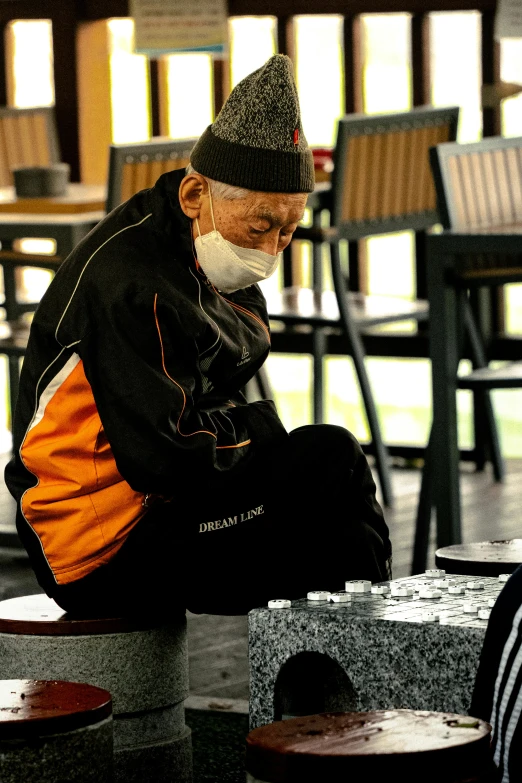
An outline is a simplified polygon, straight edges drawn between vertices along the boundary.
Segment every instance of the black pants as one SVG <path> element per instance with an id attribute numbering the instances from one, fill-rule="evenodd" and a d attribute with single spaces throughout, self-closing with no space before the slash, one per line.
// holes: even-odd
<path id="1" fill-rule="evenodd" d="M 77 582 L 57 587 L 51 596 L 68 612 L 85 614 L 173 612 L 188 610 L 195 613 L 244 614 L 274 598 L 302 598 L 311 589 L 343 590 L 346 579 L 381 581 L 391 577 L 391 546 L 382 510 L 375 497 L 375 485 L 368 463 L 357 440 L 346 429 L 331 425 L 309 425 L 292 431 L 289 438 L 275 449 L 266 449 L 236 474 L 204 486 L 196 481 L 195 486 L 176 489 L 176 496 L 190 498 L 184 506 L 178 501 L 155 505 L 137 524 L 113 560 Z"/>

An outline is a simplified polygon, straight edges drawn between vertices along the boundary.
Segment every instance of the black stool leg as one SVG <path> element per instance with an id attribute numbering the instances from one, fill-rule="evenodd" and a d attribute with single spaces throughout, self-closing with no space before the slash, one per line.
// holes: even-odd
<path id="1" fill-rule="evenodd" d="M 484 417 L 481 427 L 487 438 L 495 481 L 502 482 L 505 477 L 505 466 L 500 447 L 497 425 L 489 391 L 474 394 L 475 398 L 479 397 L 481 411 Z M 468 335 L 473 362 L 476 367 L 487 367 L 488 365 L 482 341 L 474 316 L 468 297 L 463 291 L 462 295 L 465 327 Z"/>
<path id="2" fill-rule="evenodd" d="M 432 430 L 430 430 L 430 436 L 425 450 L 424 463 L 421 476 L 421 482 L 416 519 L 411 574 L 419 574 L 425 571 L 427 564 L 433 504 L 432 481 L 432 461 L 431 450 Z"/>
<path id="3" fill-rule="evenodd" d="M 16 278 L 15 267 L 14 263 L 2 262 L 4 289 L 4 306 L 6 314 L 6 320 L 10 321 L 15 320 L 19 315 L 18 303 L 16 293 Z"/>
<path id="4" fill-rule="evenodd" d="M 325 415 L 324 392 L 324 359 L 326 351 L 326 337 L 323 329 L 314 326 L 313 337 L 313 420 L 316 425 L 324 422 Z M 312 288 L 315 296 L 320 301 L 323 289 L 323 242 L 312 241 Z M 322 224 L 322 210 L 316 210 L 313 214 L 312 224 L 314 228 L 320 229 Z"/>
<path id="5" fill-rule="evenodd" d="M 326 348 L 326 337 L 322 328 L 316 327 L 313 334 L 313 420 L 315 424 L 320 424 L 324 422 L 324 359 Z"/>
<path id="6" fill-rule="evenodd" d="M 257 382 L 259 391 L 262 399 L 270 399 L 275 400 L 274 392 L 271 386 L 267 370 L 264 364 L 257 372 L 255 377 Z"/>
<path id="7" fill-rule="evenodd" d="M 243 392 L 247 398 L 248 401 L 252 401 L 255 399 L 266 399 L 275 400 L 274 392 L 271 385 L 266 367 L 263 365 L 259 369 L 255 375 L 243 389 Z"/>
<path id="8" fill-rule="evenodd" d="M 377 470 L 381 488 L 384 505 L 391 508 L 393 504 L 393 495 L 391 485 L 388 453 L 382 438 L 380 425 L 373 395 L 366 370 L 364 349 L 360 335 L 352 319 L 348 302 L 344 276 L 340 264 L 338 243 L 334 242 L 331 246 L 332 276 L 344 332 L 349 344 L 349 352 L 352 357 L 358 378 L 375 452 Z"/>

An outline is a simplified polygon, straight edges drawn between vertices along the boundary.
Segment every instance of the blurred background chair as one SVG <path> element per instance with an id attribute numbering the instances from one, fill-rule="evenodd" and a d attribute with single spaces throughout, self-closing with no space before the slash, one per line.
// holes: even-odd
<path id="1" fill-rule="evenodd" d="M 159 137 L 153 137 L 150 141 L 125 144 L 111 144 L 109 155 L 108 188 L 106 210 L 108 213 L 121 203 L 125 201 L 141 189 L 152 187 L 161 174 L 171 170 L 184 168 L 188 165 L 191 151 L 197 139 L 193 138 L 175 140 Z"/>
<path id="2" fill-rule="evenodd" d="M 460 261 L 459 286 L 459 303 L 463 328 L 459 336 L 460 356 L 470 355 L 472 370 L 458 373 L 457 388 L 472 391 L 475 411 L 475 437 L 479 448 L 485 449 L 485 457 L 492 462 L 495 479 L 500 482 L 504 477 L 504 465 L 490 393 L 494 389 L 509 389 L 522 388 L 522 361 L 493 362 L 502 319 L 495 323 L 504 284 L 522 280 L 522 243 L 520 257 L 465 253 Z M 430 160 L 433 172 L 440 215 L 443 227 L 457 232 L 478 229 L 486 235 L 510 226 L 522 225 L 522 137 L 508 138 L 498 136 L 467 144 L 439 143 L 430 150 Z M 433 446 L 431 436 L 423 471 L 417 516 L 412 574 L 425 569 L 429 544 L 431 516 L 434 499 L 431 472 Z M 443 557 L 445 548 L 440 548 L 439 557 Z"/>
<path id="3" fill-rule="evenodd" d="M 417 329 L 385 334 L 387 355 L 393 355 L 393 341 L 397 346 L 397 355 L 404 355 L 405 340 L 412 343 L 407 356 L 427 356 L 427 331 L 428 307 L 425 297 L 424 236 L 439 221 L 435 190 L 429 164 L 429 148 L 437 143 L 456 140 L 459 115 L 459 107 L 436 108 L 424 105 L 406 112 L 368 116 L 357 114 L 345 115 L 338 120 L 331 188 L 320 182 L 308 201 L 312 216 L 312 226 L 297 228 L 292 244 L 306 239 L 312 242 L 311 273 L 309 279 L 286 273 L 282 292 L 268 297 L 269 313 L 274 325 L 273 350 L 302 353 L 308 351 L 313 357 L 314 421 L 324 421 L 324 360 L 334 341 L 341 342 L 343 352 L 352 357 L 371 434 L 371 442 L 364 447 L 374 455 L 384 504 L 391 507 L 393 499 L 389 473 L 389 451 L 383 440 L 379 418 L 366 367 L 365 339 L 381 325 L 414 321 Z M 414 299 L 368 295 L 361 273 L 364 240 L 370 236 L 408 230 L 415 231 L 417 295 Z"/>
<path id="4" fill-rule="evenodd" d="M 60 152 L 56 127 L 54 107 L 18 108 L 4 106 L 0 108 L 0 187 L 13 186 L 13 178 L 12 169 L 18 166 L 46 166 L 60 161 Z"/>

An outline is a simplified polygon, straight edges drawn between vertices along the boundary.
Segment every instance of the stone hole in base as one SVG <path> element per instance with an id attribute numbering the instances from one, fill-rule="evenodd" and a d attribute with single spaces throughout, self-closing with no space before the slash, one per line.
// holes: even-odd
<path id="1" fill-rule="evenodd" d="M 274 720 L 282 720 L 300 716 L 327 712 L 356 711 L 358 700 L 357 695 L 349 678 L 341 666 L 326 654 L 315 652 L 302 652 L 287 660 L 280 669 L 276 682 L 274 694 Z"/>

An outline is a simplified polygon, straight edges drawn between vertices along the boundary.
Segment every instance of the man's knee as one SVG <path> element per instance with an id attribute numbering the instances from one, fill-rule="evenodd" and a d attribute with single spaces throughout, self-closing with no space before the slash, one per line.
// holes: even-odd
<path id="1" fill-rule="evenodd" d="M 296 439 L 300 445 L 310 444 L 313 449 L 331 458 L 337 458 L 347 467 L 353 467 L 361 458 L 365 458 L 361 445 L 353 433 L 346 428 L 339 425 L 329 424 L 313 424 L 300 427 L 290 432 L 290 436 Z"/>

